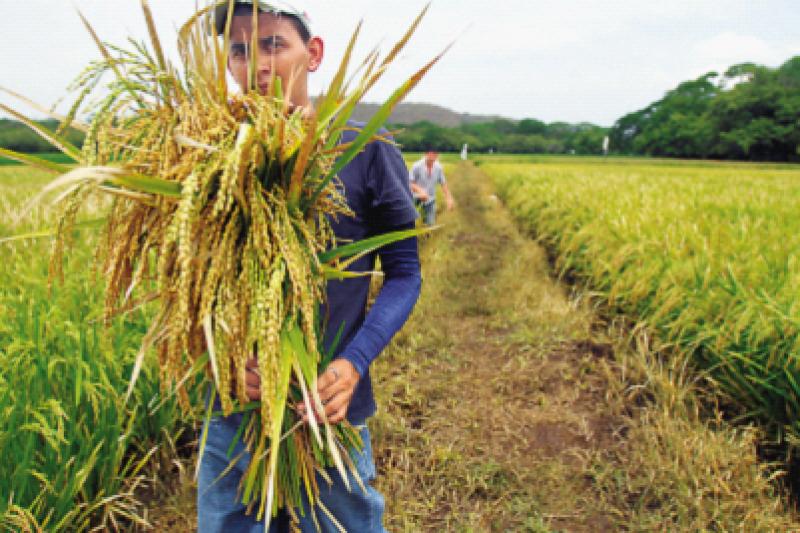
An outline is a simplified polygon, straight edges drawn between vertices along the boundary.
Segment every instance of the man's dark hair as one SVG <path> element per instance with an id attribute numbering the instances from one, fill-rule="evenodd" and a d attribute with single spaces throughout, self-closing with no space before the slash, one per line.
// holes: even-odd
<path id="1" fill-rule="evenodd" d="M 300 20 L 297 16 L 285 13 L 277 13 L 276 16 L 288 19 L 292 23 L 304 44 L 308 44 L 311 39 L 311 35 L 304 24 Z M 253 9 L 252 6 L 242 4 L 238 4 L 234 6 L 233 16 L 252 16 Z M 261 13 L 265 12 L 263 9 L 257 9 Z"/>

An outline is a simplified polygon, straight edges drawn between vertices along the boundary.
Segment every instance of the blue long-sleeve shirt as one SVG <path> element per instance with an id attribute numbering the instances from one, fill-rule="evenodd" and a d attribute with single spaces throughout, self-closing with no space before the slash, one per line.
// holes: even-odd
<path id="1" fill-rule="evenodd" d="M 327 291 L 325 345 L 331 347 L 338 331 L 343 331 L 334 350 L 335 355 L 346 359 L 352 363 L 361 376 L 348 411 L 348 419 L 353 423 L 361 423 L 376 411 L 368 365 L 376 358 L 407 319 L 419 295 L 421 284 L 420 266 L 416 239 L 412 238 L 392 244 L 355 262 L 350 269 L 354 271 L 370 271 L 375 269 L 375 258 L 379 255 L 385 279 L 381 290 L 367 315 L 366 309 L 370 282 L 368 277 L 331 281 Z M 345 196 L 354 216 L 340 217 L 333 222 L 333 228 L 339 240 L 359 240 L 391 231 L 412 228 L 418 215 L 413 203 L 408 181 L 408 171 L 397 146 L 377 141 L 371 143 L 339 173 Z M 352 130 L 343 136 L 342 142 L 347 143 L 353 140 L 357 132 Z"/>
<path id="2" fill-rule="evenodd" d="M 364 322 L 351 341 L 341 352 L 341 356 L 352 363 L 361 376 L 366 374 L 370 364 L 386 346 L 403 325 L 410 314 L 420 293 L 421 285 L 420 267 L 416 237 L 385 246 L 378 254 L 384 275 L 384 282 L 378 295 Z M 410 229 L 414 225 L 399 227 L 393 230 Z"/>

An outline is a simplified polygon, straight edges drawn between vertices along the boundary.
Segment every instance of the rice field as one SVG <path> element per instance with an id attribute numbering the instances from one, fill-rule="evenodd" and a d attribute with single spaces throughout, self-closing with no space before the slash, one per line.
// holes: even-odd
<path id="1" fill-rule="evenodd" d="M 630 317 L 653 333 L 665 355 L 678 358 L 686 355 L 701 372 L 731 418 L 761 423 L 772 439 L 793 443 L 800 437 L 800 369 L 797 364 L 800 312 L 796 299 L 800 282 L 796 250 L 800 241 L 800 167 L 744 165 L 625 159 L 502 157 L 478 158 L 479 168 L 492 176 L 497 191 L 523 227 L 533 231 L 554 255 L 558 272 L 579 278 L 601 299 L 609 312 Z M 75 231 L 76 245 L 65 260 L 65 281 L 47 286 L 51 238 L 0 245 L 3 262 L 0 271 L 0 458 L 0 530 L 41 530 L 129 529 L 143 513 L 138 491 L 155 457 L 187 423 L 173 400 L 160 398 L 155 360 L 148 362 L 132 399 L 126 403 L 124 396 L 140 342 L 155 309 L 146 307 L 113 320 L 107 328 L 102 322 L 104 280 L 90 268 L 96 246 L 91 229 Z M 47 176 L 20 166 L 1 166 L 0 171 L 0 237 L 50 227 L 54 213 L 42 206 L 17 224 L 16 219 L 25 204 L 47 180 Z M 80 216 L 94 219 L 106 206 L 94 203 Z"/>
<path id="2" fill-rule="evenodd" d="M 91 270 L 95 245 L 91 231 L 75 232 L 76 245 L 65 261 L 65 281 L 48 287 L 48 265 L 51 241 L 47 238 L 0 246 L 0 458 L 0 530 L 31 531 L 85 530 L 96 526 L 103 530 L 126 528 L 136 522 L 137 510 L 134 493 L 142 481 L 143 468 L 157 446 L 177 437 L 177 429 L 183 425 L 174 401 L 158 397 L 159 389 L 154 364 L 147 365 L 133 397 L 126 404 L 124 396 L 132 367 L 150 312 L 145 308 L 114 320 L 106 327 L 102 322 L 103 278 Z M 46 208 L 39 208 L 19 224 L 14 223 L 26 201 L 36 193 L 49 177 L 20 166 L 0 166 L 0 236 L 38 230 L 52 225 L 52 213 Z M 92 205 L 81 215 L 89 218 L 104 206 Z"/>
<path id="3" fill-rule="evenodd" d="M 558 272 L 576 277 L 593 289 L 610 313 L 629 317 L 655 335 L 661 349 L 671 357 L 686 356 L 714 391 L 727 415 L 738 421 L 754 421 L 765 428 L 768 440 L 792 444 L 800 439 L 800 267 L 797 254 L 800 247 L 800 168 L 792 166 L 645 161 L 641 160 L 539 158 L 535 160 L 482 158 L 478 163 L 494 180 L 499 193 L 521 223 L 537 235 L 554 254 Z"/>

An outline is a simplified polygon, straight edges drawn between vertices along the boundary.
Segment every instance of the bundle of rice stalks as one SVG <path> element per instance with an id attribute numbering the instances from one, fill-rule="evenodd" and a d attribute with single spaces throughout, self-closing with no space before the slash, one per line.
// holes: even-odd
<path id="1" fill-rule="evenodd" d="M 186 411 L 193 411 L 185 386 L 198 372 L 214 385 L 205 416 L 211 417 L 216 394 L 223 414 L 246 413 L 240 434 L 253 458 L 240 486 L 242 502 L 267 520 L 281 508 L 296 508 L 304 492 L 312 506 L 319 503 L 315 472 L 326 466 L 335 466 L 346 482 L 353 466 L 348 451 L 361 446 L 356 432 L 345 423 L 335 426 L 311 416 L 306 425 L 292 407 L 303 403 L 308 412 L 324 412 L 316 387 L 317 376 L 332 354 L 322 355 L 320 309 L 327 279 L 356 275 L 345 270 L 354 259 L 392 241 L 410 237 L 417 232 L 401 232 L 338 246 L 329 219 L 350 214 L 335 175 L 375 137 L 393 108 L 440 58 L 441 54 L 399 87 L 350 144 L 339 143 L 354 107 L 391 64 L 415 30 L 424 12 L 383 60 L 377 51 L 370 53 L 350 81 L 345 81 L 358 32 L 357 27 L 330 87 L 312 109 L 294 107 L 286 96 L 293 81 L 273 78 L 266 96 L 252 90 L 232 97 L 225 77 L 230 41 L 211 37 L 213 5 L 199 11 L 179 31 L 180 66 L 166 61 L 146 0 L 141 2 L 150 33 L 150 46 L 131 40 L 129 49 L 103 44 L 87 21 L 83 20 L 103 55 L 80 75 L 73 87 L 80 94 L 58 132 L 49 132 L 9 108 L 2 108 L 26 123 L 79 164 L 75 169 L 3 149 L 0 154 L 61 175 L 42 191 L 62 190 L 57 199 L 64 207 L 55 234 L 50 277 L 62 277 L 62 254 L 70 242 L 79 209 L 94 194 L 113 196 L 98 256 L 99 267 L 108 280 L 104 308 L 107 318 L 146 302 L 157 301 L 158 311 L 145 337 L 130 386 L 134 385 L 147 350 L 156 349 L 165 392 L 178 394 Z M 93 119 L 85 125 L 74 118 L 106 73 L 114 74 L 106 96 L 92 109 Z M 245 389 L 246 362 L 256 354 L 261 382 L 261 402 L 250 402 Z M 87 134 L 82 150 L 69 144 L 59 133 L 69 126 L 83 130 Z M 250 65 L 252 79 L 258 57 L 254 53 Z"/>

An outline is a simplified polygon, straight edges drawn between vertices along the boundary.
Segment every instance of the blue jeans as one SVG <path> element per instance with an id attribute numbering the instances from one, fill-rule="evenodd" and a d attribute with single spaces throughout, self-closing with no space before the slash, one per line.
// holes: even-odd
<path id="1" fill-rule="evenodd" d="M 227 452 L 239 426 L 240 417 L 235 416 L 215 418 L 210 421 L 206 446 L 201 462 L 198 477 L 197 511 L 199 533 L 264 533 L 264 520 L 257 521 L 254 513 L 248 516 L 238 496 L 238 487 L 241 477 L 249 463 L 249 456 L 243 457 L 231 471 L 221 478 L 217 479 L 230 463 Z M 368 492 L 364 493 L 348 471 L 352 492 L 347 490 L 337 470 L 328 468 L 328 474 L 333 482 L 331 486 L 317 473 L 317 482 L 320 488 L 320 500 L 342 526 L 350 533 L 387 533 L 382 524 L 384 497 L 368 483 L 376 478 L 376 469 L 373 461 L 369 432 L 365 424 L 360 430 L 365 449 L 354 458 L 354 464 Z M 322 510 L 313 509 L 323 533 L 338 533 L 338 529 Z M 283 512 L 271 522 L 269 533 L 289 532 L 289 517 Z M 301 532 L 309 533 L 318 531 L 308 509 L 308 503 L 304 501 L 305 516 L 299 516 Z M 241 439 L 236 445 L 231 457 L 236 457 L 245 449 Z"/>
<path id="2" fill-rule="evenodd" d="M 426 225 L 431 226 L 435 224 L 436 214 L 436 201 L 437 200 L 433 199 L 425 203 L 418 201 L 417 200 L 417 204 L 422 207 L 423 221 Z"/>

